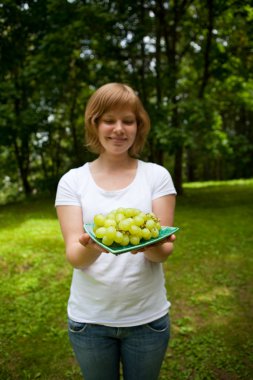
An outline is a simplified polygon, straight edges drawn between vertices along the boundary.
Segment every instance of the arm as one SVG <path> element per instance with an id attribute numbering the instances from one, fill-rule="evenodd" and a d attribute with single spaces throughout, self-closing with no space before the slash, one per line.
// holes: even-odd
<path id="1" fill-rule="evenodd" d="M 65 244 L 66 249 L 66 253 L 67 259 L 73 267 L 78 268 L 84 268 L 90 265 L 100 256 L 101 252 L 101 248 L 91 240 L 88 234 L 83 232 L 83 224 L 82 211 L 81 207 L 77 206 L 57 206 L 57 214 L 60 224 L 61 229 Z"/>
<path id="2" fill-rule="evenodd" d="M 161 224 L 165 226 L 173 226 L 174 218 L 174 212 L 176 200 L 175 199 L 175 195 L 167 195 L 154 200 L 152 206 L 152 210 L 159 219 Z M 153 245 L 147 247 L 144 252 L 146 258 L 153 262 L 162 262 L 166 260 L 168 256 L 172 253 L 173 249 L 173 242 L 175 239 L 175 235 L 173 235 L 168 238 L 161 241 L 160 243 Z"/>

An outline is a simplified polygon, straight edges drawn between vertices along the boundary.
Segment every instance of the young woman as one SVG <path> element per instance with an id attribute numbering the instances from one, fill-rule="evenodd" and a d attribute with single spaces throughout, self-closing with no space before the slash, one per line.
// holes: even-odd
<path id="1" fill-rule="evenodd" d="M 145 213 L 154 212 L 159 219 L 162 225 L 172 226 L 174 214 L 176 192 L 169 172 L 164 168 L 156 164 L 144 162 L 136 158 L 143 147 L 150 127 L 149 118 L 139 98 L 129 86 L 119 83 L 109 83 L 99 88 L 91 97 L 87 105 L 85 115 L 85 129 L 87 146 L 94 152 L 98 154 L 98 158 L 66 173 L 59 182 L 56 199 L 57 213 L 66 247 L 67 259 L 74 268 L 68 307 L 69 336 L 85 380 L 119 380 L 120 364 L 121 362 L 124 380 L 157 380 L 169 340 L 169 302 L 166 296 L 162 263 L 172 252 L 175 235 L 163 240 L 158 244 L 147 247 L 141 252 L 133 251 L 116 256 L 102 250 L 83 230 L 84 223 L 92 223 L 95 215 L 99 213 L 106 214 L 113 210 L 122 207 L 139 209 Z"/>

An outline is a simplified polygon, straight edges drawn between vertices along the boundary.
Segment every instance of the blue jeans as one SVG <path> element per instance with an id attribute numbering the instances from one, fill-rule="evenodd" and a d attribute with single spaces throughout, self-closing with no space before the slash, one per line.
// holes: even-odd
<path id="1" fill-rule="evenodd" d="M 169 315 L 166 315 L 150 323 L 133 327 L 125 327 L 121 328 L 85 323 L 76 322 L 69 319 L 69 336 L 78 362 L 80 366 L 85 380 L 120 380 L 120 361 L 122 365 L 124 380 L 157 380 L 159 375 L 160 370 L 168 345 L 170 333 Z"/>

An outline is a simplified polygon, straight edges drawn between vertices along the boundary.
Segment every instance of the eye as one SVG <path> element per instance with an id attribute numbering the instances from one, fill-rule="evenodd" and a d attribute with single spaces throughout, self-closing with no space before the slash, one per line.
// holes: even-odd
<path id="1" fill-rule="evenodd" d="M 133 119 L 129 119 L 122 121 L 125 123 L 123 124 L 131 125 L 135 123 L 135 120 Z"/>
<path id="2" fill-rule="evenodd" d="M 103 119 L 103 122 L 107 124 L 113 124 L 114 122 L 114 120 L 112 119 Z"/>

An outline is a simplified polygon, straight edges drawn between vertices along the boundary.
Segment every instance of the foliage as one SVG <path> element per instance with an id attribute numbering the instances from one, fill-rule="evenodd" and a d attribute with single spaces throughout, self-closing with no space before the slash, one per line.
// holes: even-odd
<path id="1" fill-rule="evenodd" d="M 164 265 L 168 295 L 171 303 L 172 338 L 161 373 L 160 380 L 175 379 L 215 380 L 224 379 L 247 380 L 253 377 L 252 314 L 252 216 L 253 182 L 240 180 L 232 182 L 209 183 L 186 186 L 184 196 L 178 197 L 175 225 L 182 227 L 178 233 L 174 253 Z M 66 308 L 71 278 L 71 269 L 65 260 L 63 243 L 52 199 L 39 199 L 21 202 L 0 207 L 0 242 L 1 246 L 0 263 L 2 275 L 0 281 L 1 294 L 0 337 L 0 378 L 7 380 L 28 379 L 60 380 L 69 379 L 81 379 L 80 373 L 74 359 L 68 340 L 66 318 Z"/>
<path id="2" fill-rule="evenodd" d="M 92 0 L 87 2 L 79 0 L 38 0 L 20 1 L 8 0 L 0 4 L 0 28 L 1 32 L 0 57 L 0 144 L 5 153 L 1 156 L 0 183 L 8 175 L 13 182 L 21 182 L 24 193 L 28 195 L 34 192 L 54 191 L 60 175 L 71 167 L 80 165 L 91 157 L 84 147 L 83 138 L 83 114 L 85 103 L 90 95 L 98 86 L 110 81 L 122 81 L 130 84 L 138 91 L 150 115 L 153 127 L 143 158 L 163 164 L 170 162 L 174 180 L 179 193 L 184 181 L 215 179 L 252 178 L 253 136 L 252 132 L 253 94 L 252 23 L 252 7 L 247 0 L 239 1 L 213 1 L 185 0 L 165 2 L 159 0 L 115 1 Z M 9 163 L 16 169 L 8 172 Z"/>

